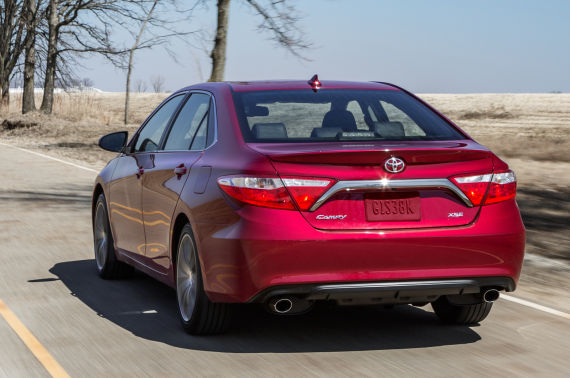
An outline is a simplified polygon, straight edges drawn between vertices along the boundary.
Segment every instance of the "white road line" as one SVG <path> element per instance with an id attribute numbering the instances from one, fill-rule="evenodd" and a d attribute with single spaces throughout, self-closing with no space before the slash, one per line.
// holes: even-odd
<path id="1" fill-rule="evenodd" d="M 570 314 L 535 303 L 522 299 L 503 294 L 501 294 L 501 298 L 505 299 L 512 302 L 535 309 L 541 311 L 554 315 L 568 319 L 570 319 Z M 40 153 L 18 147 L 8 144 L 0 142 L 0 145 L 10 147 L 15 149 L 33 154 L 42 157 L 75 167 L 81 169 L 92 172 L 98 172 L 94 169 L 89 168 L 77 164 Z M 149 311 L 143 313 L 153 313 Z"/>
<path id="2" fill-rule="evenodd" d="M 48 159 L 72 166 L 86 171 L 93 172 L 97 173 L 98 171 L 94 169 L 83 166 L 64 160 L 60 159 L 44 154 L 30 150 L 18 147 L 8 144 L 1 142 L 0 141 L 0 145 L 9 147 L 25 152 L 29 153 Z"/>
<path id="3" fill-rule="evenodd" d="M 561 317 L 568 319 L 570 319 L 570 314 L 554 309 L 538 304 L 522 299 L 514 297 L 509 295 L 501 294 L 500 297 L 509 301 L 525 306 L 541 311 Z"/>

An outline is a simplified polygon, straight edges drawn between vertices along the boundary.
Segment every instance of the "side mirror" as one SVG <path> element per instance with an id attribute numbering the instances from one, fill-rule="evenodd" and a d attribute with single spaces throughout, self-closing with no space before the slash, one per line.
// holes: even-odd
<path id="1" fill-rule="evenodd" d="M 122 152 L 127 142 L 128 132 L 124 131 L 119 132 L 111 133 L 101 137 L 98 143 L 99 147 L 105 150 L 113 152 Z"/>

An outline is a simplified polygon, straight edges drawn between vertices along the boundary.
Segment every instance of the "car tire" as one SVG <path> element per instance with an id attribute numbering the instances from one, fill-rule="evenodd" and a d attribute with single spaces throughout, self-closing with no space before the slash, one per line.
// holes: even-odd
<path id="1" fill-rule="evenodd" d="M 106 202 L 104 194 L 100 194 L 97 200 L 93 221 L 94 249 L 96 266 L 99 276 L 105 279 L 114 279 L 131 277 L 134 270 L 132 266 L 117 260 L 114 245 L 114 241 L 110 226 Z"/>
<path id="2" fill-rule="evenodd" d="M 451 304 L 446 296 L 441 296 L 439 299 L 432 303 L 432 307 L 436 315 L 443 321 L 450 324 L 469 325 L 479 323 L 487 317 L 492 307 L 492 303 L 482 302 L 482 303 L 462 305 Z"/>
<path id="3" fill-rule="evenodd" d="M 215 303 L 210 301 L 204 290 L 200 262 L 195 244 L 191 227 L 187 224 L 183 228 L 179 239 L 177 251 L 175 268 L 176 286 L 179 316 L 183 327 L 186 332 L 193 335 L 215 334 L 224 332 L 229 328 L 230 312 L 229 304 L 225 303 Z"/>

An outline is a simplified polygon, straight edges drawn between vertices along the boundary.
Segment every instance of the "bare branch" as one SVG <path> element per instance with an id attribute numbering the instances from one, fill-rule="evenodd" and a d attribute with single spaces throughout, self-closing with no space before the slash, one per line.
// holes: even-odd
<path id="1" fill-rule="evenodd" d="M 260 31 L 269 31 L 272 35 L 272 39 L 279 45 L 286 49 L 295 56 L 302 59 L 309 60 L 300 53 L 312 46 L 306 41 L 303 34 L 298 25 L 300 17 L 296 15 L 296 9 L 285 0 L 277 0 L 268 1 L 269 4 L 265 7 L 261 5 L 259 1 L 255 0 L 246 0 L 261 17 L 263 20 L 258 27 Z"/>

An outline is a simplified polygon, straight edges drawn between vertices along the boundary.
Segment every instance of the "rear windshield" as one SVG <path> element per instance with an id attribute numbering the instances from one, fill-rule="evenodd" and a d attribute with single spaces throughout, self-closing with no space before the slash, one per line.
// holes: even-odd
<path id="1" fill-rule="evenodd" d="M 344 140 L 368 141 L 373 140 L 451 140 L 466 139 L 463 135 L 439 116 L 413 97 L 401 91 L 387 90 L 322 89 L 315 93 L 310 88 L 305 89 L 271 90 L 234 92 L 234 99 L 243 135 L 246 142 L 264 143 L 303 142 L 314 142 Z"/>

